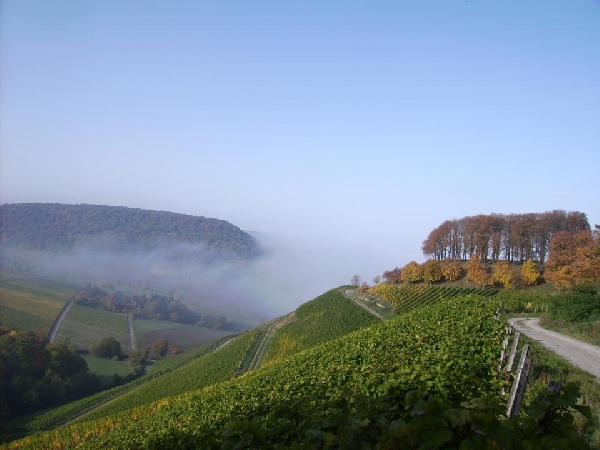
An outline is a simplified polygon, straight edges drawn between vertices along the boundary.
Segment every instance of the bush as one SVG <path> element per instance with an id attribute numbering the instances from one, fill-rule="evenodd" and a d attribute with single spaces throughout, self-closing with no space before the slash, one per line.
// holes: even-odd
<path id="1" fill-rule="evenodd" d="M 600 297 L 597 288 L 592 285 L 583 285 L 574 287 L 572 292 L 560 296 L 555 299 L 553 307 L 551 310 L 551 318 L 554 320 L 563 320 L 569 322 L 578 322 L 594 320 L 600 317 Z"/>
<path id="2" fill-rule="evenodd" d="M 99 343 L 91 345 L 90 351 L 92 355 L 99 358 L 112 359 L 116 358 L 118 361 L 123 355 L 121 345 L 114 337 L 103 338 Z"/>

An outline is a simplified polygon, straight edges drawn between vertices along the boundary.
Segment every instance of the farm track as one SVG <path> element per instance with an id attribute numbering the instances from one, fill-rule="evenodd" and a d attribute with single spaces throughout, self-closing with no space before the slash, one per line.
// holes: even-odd
<path id="1" fill-rule="evenodd" d="M 268 344 L 274 333 L 281 328 L 290 323 L 296 320 L 295 314 L 293 312 L 287 316 L 277 321 L 270 325 L 257 350 L 249 366 L 248 371 L 254 370 L 258 368 L 262 362 L 264 358 Z"/>
<path id="2" fill-rule="evenodd" d="M 352 290 L 346 290 L 344 291 L 343 291 L 345 296 L 359 306 L 365 309 L 369 313 L 383 321 L 387 320 L 380 314 L 372 309 L 362 302 L 357 298 Z"/>
<path id="3" fill-rule="evenodd" d="M 133 321 L 132 316 L 129 315 L 127 316 L 128 332 L 130 346 L 130 350 L 132 351 L 136 350 L 135 334 L 134 333 Z"/>
<path id="4" fill-rule="evenodd" d="M 539 325 L 539 318 L 513 318 L 508 320 L 516 329 L 555 353 L 585 371 L 595 376 L 600 383 L 600 347 L 595 345 L 584 342 L 578 340 L 544 328 Z"/>
<path id="5" fill-rule="evenodd" d="M 49 336 L 49 342 L 54 342 L 56 338 L 57 334 L 64 319 L 70 310 L 74 303 L 73 298 L 63 309 L 60 313 L 52 327 Z"/>

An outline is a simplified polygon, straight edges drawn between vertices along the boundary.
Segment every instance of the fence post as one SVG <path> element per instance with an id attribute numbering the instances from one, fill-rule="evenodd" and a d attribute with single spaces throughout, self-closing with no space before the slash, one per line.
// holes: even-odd
<path id="1" fill-rule="evenodd" d="M 517 349 L 520 336 L 520 332 L 516 331 L 514 336 L 510 354 L 509 357 L 506 368 L 507 371 L 512 371 L 512 368 L 516 354 Z"/>
<path id="2" fill-rule="evenodd" d="M 507 408 L 507 412 L 506 414 L 508 418 L 518 415 L 525 389 L 527 380 L 531 367 L 531 361 L 529 355 L 530 349 L 530 345 L 525 345 L 521 352 L 521 356 L 516 376 L 512 386 L 511 392 Z"/>

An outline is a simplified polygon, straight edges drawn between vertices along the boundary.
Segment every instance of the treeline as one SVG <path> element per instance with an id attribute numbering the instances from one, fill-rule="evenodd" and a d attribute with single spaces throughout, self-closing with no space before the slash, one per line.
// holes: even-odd
<path id="1" fill-rule="evenodd" d="M 172 295 L 166 296 L 158 294 L 142 295 L 131 295 L 120 292 L 110 293 L 95 285 L 88 285 L 85 290 L 76 295 L 74 302 L 79 305 L 91 307 L 113 312 L 128 314 L 138 318 L 169 321 L 218 329 L 234 329 L 240 324 L 228 323 L 226 317 L 222 315 L 203 314 L 191 310 Z"/>
<path id="2" fill-rule="evenodd" d="M 31 250 L 63 251 L 72 249 L 78 244 L 83 244 L 97 250 L 128 251 L 167 249 L 170 257 L 175 259 L 208 260 L 212 258 L 248 260 L 260 253 L 256 241 L 249 235 L 230 223 L 222 220 L 168 212 L 109 206 L 94 205 L 40 204 L 0 204 L 1 242 L 3 246 Z M 173 245 L 178 243 L 201 244 L 194 247 Z"/>
<path id="3" fill-rule="evenodd" d="M 575 233 L 591 230 L 586 215 L 581 212 L 568 212 L 560 210 L 541 213 L 515 214 L 506 215 L 497 214 L 470 216 L 461 219 L 447 220 L 430 232 L 422 247 L 424 255 L 439 260 L 468 260 L 474 255 L 484 262 L 490 260 L 525 261 L 530 259 L 540 262 L 546 261 L 552 237 L 559 232 Z"/>
<path id="4" fill-rule="evenodd" d="M 10 331 L 5 327 L 0 327 L 0 418 L 4 419 L 18 415 L 65 403 L 91 394 L 100 390 L 100 381 L 96 376 L 89 373 L 87 363 L 71 344 L 50 343 L 45 339 L 31 332 L 22 332 Z"/>
<path id="5" fill-rule="evenodd" d="M 402 282 L 412 284 L 421 282 L 432 283 L 447 281 L 455 281 L 465 278 L 479 286 L 516 287 L 533 285 L 544 282 L 549 282 L 559 289 L 570 289 L 574 287 L 594 283 L 600 276 L 600 226 L 596 225 L 594 231 L 590 230 L 584 215 L 580 213 L 566 214 L 567 231 L 552 231 L 547 250 L 538 255 L 544 259 L 536 261 L 530 257 L 524 261 L 507 259 L 483 259 L 478 251 L 460 255 L 469 257 L 466 261 L 449 256 L 443 252 L 421 264 L 412 261 L 403 267 L 384 272 L 383 279 L 390 283 Z M 535 231 L 526 233 L 524 229 L 522 235 L 535 236 Z M 360 289 L 364 291 L 369 288 L 365 283 Z M 547 213 L 548 217 L 552 216 L 558 212 Z M 572 217 L 571 223 L 568 218 Z M 480 218 L 485 216 L 475 216 Z M 357 285 L 353 278 L 353 283 Z"/>

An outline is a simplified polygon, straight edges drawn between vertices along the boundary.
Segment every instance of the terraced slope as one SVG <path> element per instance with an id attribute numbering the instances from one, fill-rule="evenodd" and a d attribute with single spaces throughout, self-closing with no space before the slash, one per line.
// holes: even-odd
<path id="1" fill-rule="evenodd" d="M 277 331 L 271 340 L 267 349 L 263 364 L 268 365 L 275 361 L 292 355 L 312 347 L 342 336 L 362 328 L 378 322 L 377 318 L 350 300 L 339 289 L 333 289 L 310 301 L 300 306 L 295 313 L 296 320 Z"/>
<path id="2" fill-rule="evenodd" d="M 416 308 L 432 304 L 440 301 L 469 295 L 477 298 L 488 299 L 504 311 L 513 313 L 522 312 L 547 310 L 550 300 L 549 294 L 530 291 L 507 289 L 488 289 L 453 287 L 421 285 L 404 285 L 380 284 L 369 289 L 368 293 L 381 298 L 394 306 L 394 312 L 398 315 L 406 313 Z"/>
<path id="3" fill-rule="evenodd" d="M 500 402 L 501 375 L 495 369 L 505 325 L 493 317 L 494 309 L 475 299 L 455 299 L 419 309 L 386 322 L 379 321 L 374 325 L 302 352 L 264 369 L 247 373 L 243 377 L 132 409 L 99 421 L 77 424 L 13 443 L 8 448 L 164 448 L 189 447 L 193 448 L 256 447 L 275 445 L 289 446 L 300 443 L 306 447 L 347 446 L 353 442 L 380 443 L 386 447 L 417 446 L 422 442 L 451 443 L 454 438 L 463 440 L 461 424 L 470 423 L 478 408 L 464 403 L 485 395 L 488 402 Z M 428 423 L 436 410 L 454 412 L 451 419 Z M 488 420 L 501 420 L 492 414 Z M 480 439 L 475 432 L 472 439 Z"/>

